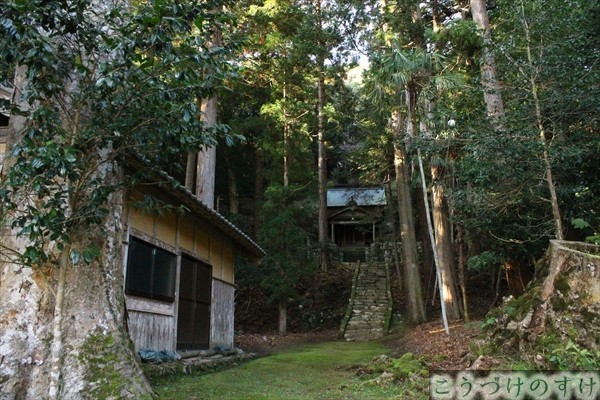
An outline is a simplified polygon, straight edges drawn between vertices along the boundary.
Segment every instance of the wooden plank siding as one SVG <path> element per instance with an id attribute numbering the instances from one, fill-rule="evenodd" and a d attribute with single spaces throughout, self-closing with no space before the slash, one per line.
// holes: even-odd
<path id="1" fill-rule="evenodd" d="M 218 279 L 213 279 L 212 293 L 211 331 L 210 335 L 212 346 L 220 345 L 232 348 L 234 341 L 234 286 L 228 283 Z"/>
<path id="2" fill-rule="evenodd" d="M 175 351 L 177 344 L 177 316 L 179 292 L 179 281 L 181 262 L 181 255 L 185 254 L 208 264 L 212 267 L 213 282 L 211 298 L 210 347 L 221 345 L 232 347 L 234 340 L 234 255 L 238 252 L 232 240 L 196 216 L 189 214 L 183 215 L 165 211 L 161 215 L 144 213 L 132 206 L 133 202 L 142 200 L 143 194 L 139 191 L 130 191 L 126 208 L 126 227 L 124 272 L 127 273 L 127 244 L 130 237 L 136 237 L 177 255 L 176 291 L 174 303 L 164 302 L 129 295 L 125 295 L 128 312 L 128 326 L 136 351 L 145 348 Z M 163 195 L 150 192 L 162 200 Z"/>
<path id="3" fill-rule="evenodd" d="M 130 296 L 126 296 L 126 303 L 128 315 L 128 322 L 129 332 L 136 349 L 136 350 L 147 349 L 174 350 L 173 343 L 173 334 L 175 330 L 175 308 L 173 303 L 166 303 L 154 301 L 147 299 L 142 299 Z"/>

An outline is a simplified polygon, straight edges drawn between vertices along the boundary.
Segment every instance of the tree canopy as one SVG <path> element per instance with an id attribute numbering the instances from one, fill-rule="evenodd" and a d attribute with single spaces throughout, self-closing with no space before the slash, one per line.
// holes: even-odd
<path id="1" fill-rule="evenodd" d="M 315 261 L 327 266 L 331 257 L 324 191 L 332 186 L 390 186 L 389 220 L 380 222 L 377 240 L 402 245 L 404 273 L 398 267 L 396 280 L 404 279 L 404 309 L 413 323 L 426 319 L 424 298 L 433 296 L 432 259 L 437 259 L 441 291 L 453 301 L 446 304 L 452 318 L 467 317 L 467 285 L 470 277 L 485 275 L 497 300 L 502 283 L 504 292 L 518 294 L 534 270 L 534 263 L 553 238 L 597 241 L 600 230 L 599 136 L 600 83 L 600 6 L 596 2 L 563 0 L 429 1 L 280 0 L 99 2 L 51 0 L 16 0 L 4 3 L 0 15 L 0 84 L 12 91 L 12 98 L 0 104 L 3 114 L 10 114 L 5 158 L 0 183 L 1 223 L 13 233 L 3 241 L 2 261 L 19 263 L 51 275 L 75 266 L 100 267 L 107 238 L 120 232 L 108 223 L 118 212 L 121 190 L 158 177 L 163 187 L 183 185 L 186 174 L 186 155 L 207 146 L 217 146 L 216 209 L 249 232 L 268 249 L 261 286 L 283 313 L 288 300 L 296 296 L 299 277 L 315 274 Z M 209 126 L 203 123 L 200 99 L 218 98 L 218 124 Z M 155 210 L 164 205 L 148 196 L 137 206 Z M 210 45 L 216 30 L 223 36 L 221 45 Z M 52 275 L 49 286 L 59 287 L 60 278 Z M 57 293 L 55 315 L 62 314 Z M 398 229 L 401 244 L 391 235 Z M 132 159 L 137 165 L 124 172 Z"/>

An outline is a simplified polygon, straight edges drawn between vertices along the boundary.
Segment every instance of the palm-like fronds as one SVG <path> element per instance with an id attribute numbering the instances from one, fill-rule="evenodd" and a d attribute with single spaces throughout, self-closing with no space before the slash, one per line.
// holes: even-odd
<path id="1" fill-rule="evenodd" d="M 405 88 L 410 85 L 416 87 L 419 92 L 428 96 L 440 91 L 451 90 L 464 85 L 464 79 L 462 75 L 445 71 L 446 58 L 437 52 L 430 52 L 420 48 L 404 48 L 398 40 L 393 40 L 390 45 L 373 58 L 372 66 L 366 78 L 364 89 L 368 97 L 375 106 L 384 106 L 390 103 L 405 103 Z"/>

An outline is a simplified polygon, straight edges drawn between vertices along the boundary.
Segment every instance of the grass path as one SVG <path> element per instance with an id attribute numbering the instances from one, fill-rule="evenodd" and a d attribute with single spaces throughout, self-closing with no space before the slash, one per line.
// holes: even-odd
<path id="1" fill-rule="evenodd" d="M 280 353 L 250 361 L 230 370 L 201 375 L 179 375 L 160 378 L 152 383 L 160 399 L 171 400 L 301 400 L 307 399 L 344 400 L 384 399 L 401 398 L 398 386 L 384 387 L 360 385 L 362 382 L 349 367 L 354 364 L 366 364 L 374 357 L 386 353 L 387 349 L 380 342 L 343 342 L 339 341 L 300 346 Z"/>

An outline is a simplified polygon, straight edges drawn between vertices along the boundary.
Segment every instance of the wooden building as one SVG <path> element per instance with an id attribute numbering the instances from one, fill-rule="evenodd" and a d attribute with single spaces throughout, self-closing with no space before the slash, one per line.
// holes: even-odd
<path id="1" fill-rule="evenodd" d="M 124 198 L 124 225 L 125 229 L 123 266 L 125 298 L 128 318 L 127 326 L 136 349 L 170 350 L 191 350 L 211 348 L 217 345 L 234 347 L 234 259 L 239 255 L 253 261 L 259 261 L 264 252 L 253 240 L 219 214 L 205 205 L 187 189 L 172 184 L 173 179 L 165 174 L 157 174 L 155 182 L 162 181 L 164 185 L 142 185 L 126 191 Z M 184 207 L 187 211 L 181 214 L 167 208 L 161 212 L 144 213 L 134 205 L 148 195 L 153 196 L 173 208 Z M 6 139 L 8 130 L 9 112 L 0 107 L 0 170 L 6 149 Z M 0 85 L 0 99 L 10 99 L 13 91 Z M 136 161 L 132 161 L 130 168 L 144 168 Z"/>
<path id="2" fill-rule="evenodd" d="M 232 348 L 234 341 L 234 261 L 237 254 L 258 262 L 264 252 L 258 245 L 218 213 L 203 204 L 190 192 L 182 187 L 159 191 L 153 186 L 130 190 L 125 214 L 126 218 L 125 259 L 124 263 L 126 304 L 128 313 L 128 327 L 136 349 L 175 350 L 191 350 L 211 348 L 218 345 Z M 174 211 L 146 214 L 134 206 L 136 201 L 142 201 L 144 195 L 151 195 L 168 204 L 183 206 L 190 211 L 183 214 Z"/>

